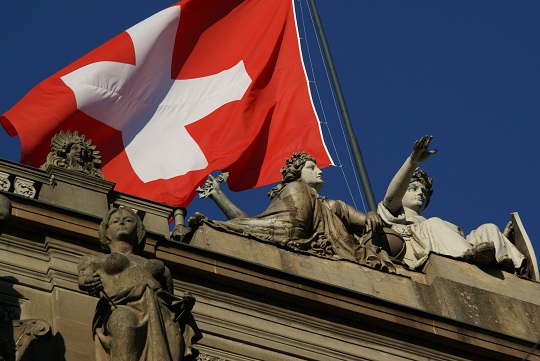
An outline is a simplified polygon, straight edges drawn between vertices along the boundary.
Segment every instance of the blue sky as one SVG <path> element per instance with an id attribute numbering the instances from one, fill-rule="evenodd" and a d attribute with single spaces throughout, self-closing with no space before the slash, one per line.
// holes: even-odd
<path id="1" fill-rule="evenodd" d="M 376 200 L 381 200 L 392 177 L 410 152 L 414 141 L 426 133 L 434 136 L 433 145 L 439 152 L 425 163 L 424 167 L 434 180 L 434 195 L 425 216 L 438 216 L 462 227 L 466 233 L 484 223 L 494 223 L 503 228 L 512 212 L 518 211 L 536 250 L 540 254 L 540 232 L 536 214 L 539 201 L 540 151 L 538 140 L 540 126 L 540 2 L 531 0 L 421 1 L 387 0 L 370 1 L 348 0 L 317 0 L 318 6 L 351 117 L 364 158 Z M 0 5 L 0 45 L 2 50 L 0 77 L 3 90 L 0 100 L 0 113 L 5 112 L 36 84 L 117 34 L 172 3 L 165 0 L 127 0 L 80 2 L 61 0 L 46 2 L 33 0 L 22 2 L 8 1 Z M 324 111 L 319 115 L 330 124 L 337 153 L 328 139 L 332 155 L 338 154 L 342 167 L 325 168 L 323 195 L 357 205 L 360 210 L 364 210 L 346 153 L 331 95 L 325 89 L 325 75 L 315 59 L 319 57 L 316 43 L 311 42 L 310 53 L 316 71 L 314 92 L 320 90 Z M 266 206 L 269 187 L 230 195 L 249 215 L 259 214 Z M 18 138 L 11 139 L 0 129 L 0 158 L 18 161 L 20 150 Z M 210 200 L 195 200 L 188 209 L 189 214 L 199 211 L 217 219 L 224 218 Z M 306 15 L 305 3 L 296 13 Z M 308 71 L 310 57 L 305 53 Z M 350 195 L 345 179 L 353 189 Z"/>

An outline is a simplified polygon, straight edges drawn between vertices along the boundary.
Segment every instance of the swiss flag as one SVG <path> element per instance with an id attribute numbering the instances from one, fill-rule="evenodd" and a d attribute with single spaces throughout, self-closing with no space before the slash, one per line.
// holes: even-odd
<path id="1" fill-rule="evenodd" d="M 313 107 L 299 45 L 293 0 L 183 0 L 134 26 L 37 85 L 0 119 L 5 130 L 12 136 L 19 135 L 22 143 L 21 162 L 37 167 L 44 163 L 50 148 L 50 139 L 61 130 L 77 131 L 93 142 L 101 152 L 105 178 L 116 183 L 116 190 L 167 204 L 186 206 L 194 197 L 196 189 L 213 170 L 230 171 L 229 185 L 232 190 L 242 190 L 279 181 L 284 159 L 296 151 L 305 151 L 317 158 L 320 168 L 332 163 L 323 141 L 317 116 Z"/>

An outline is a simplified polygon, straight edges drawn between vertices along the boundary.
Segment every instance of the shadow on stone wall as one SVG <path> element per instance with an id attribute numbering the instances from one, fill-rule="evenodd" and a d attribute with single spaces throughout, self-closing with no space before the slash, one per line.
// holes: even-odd
<path id="1" fill-rule="evenodd" d="M 21 307 L 22 301 L 27 298 L 14 289 L 14 285 L 18 283 L 17 277 L 9 276 L 0 277 L 0 360 L 9 361 L 30 361 L 34 360 L 47 361 L 64 361 L 65 347 L 62 336 L 58 333 L 52 337 L 50 324 L 45 320 L 33 318 L 21 317 L 22 312 Z"/>

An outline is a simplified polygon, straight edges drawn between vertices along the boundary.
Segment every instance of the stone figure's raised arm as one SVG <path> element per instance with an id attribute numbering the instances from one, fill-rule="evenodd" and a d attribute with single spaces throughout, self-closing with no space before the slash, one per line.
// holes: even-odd
<path id="1" fill-rule="evenodd" d="M 428 150 L 432 137 L 426 135 L 415 142 L 411 153 L 407 158 L 402 166 L 395 175 L 390 183 L 382 203 L 388 210 L 394 214 L 397 213 L 402 205 L 402 200 L 408 188 L 411 179 L 419 163 L 426 161 L 429 157 L 437 152 L 436 150 Z"/>
<path id="2" fill-rule="evenodd" d="M 229 173 L 223 173 L 215 179 L 210 173 L 203 187 L 198 188 L 197 190 L 200 194 L 200 198 L 208 197 L 213 200 L 225 215 L 228 219 L 241 218 L 246 218 L 249 216 L 232 202 L 228 197 L 223 191 L 220 186 L 220 182 L 227 179 Z"/>

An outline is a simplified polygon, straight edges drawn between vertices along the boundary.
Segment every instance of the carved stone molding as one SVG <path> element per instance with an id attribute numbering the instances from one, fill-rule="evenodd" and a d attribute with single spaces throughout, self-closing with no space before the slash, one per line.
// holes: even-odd
<path id="1" fill-rule="evenodd" d="M 45 321 L 37 319 L 28 319 L 30 320 L 2 321 L 0 324 L 0 352 L 0 360 L 11 361 L 20 361 L 23 357 L 30 344 L 35 340 L 46 341 L 51 335 L 51 326 Z"/>

